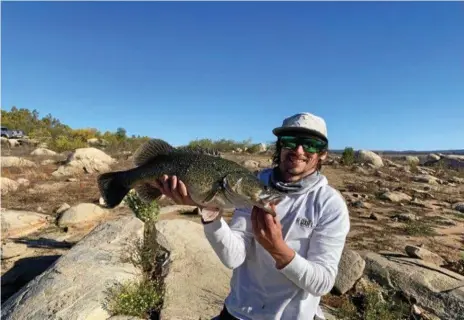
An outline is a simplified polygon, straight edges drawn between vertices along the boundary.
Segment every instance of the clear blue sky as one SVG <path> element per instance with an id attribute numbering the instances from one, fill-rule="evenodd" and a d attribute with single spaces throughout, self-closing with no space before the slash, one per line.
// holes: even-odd
<path id="1" fill-rule="evenodd" d="M 326 118 L 332 148 L 351 146 L 355 148 L 406 150 L 464 148 L 464 4 L 460 2 L 327 2 L 197 2 L 60 2 L 2 2 L 2 108 L 9 110 L 14 105 L 39 111 L 41 116 L 50 113 L 72 127 L 92 127 L 113 131 L 123 126 L 128 133 L 162 138 L 177 146 L 197 138 L 230 138 L 238 140 L 250 138 L 257 142 L 273 141 L 272 128 L 279 125 L 285 116 L 304 111 L 315 113 Z"/>

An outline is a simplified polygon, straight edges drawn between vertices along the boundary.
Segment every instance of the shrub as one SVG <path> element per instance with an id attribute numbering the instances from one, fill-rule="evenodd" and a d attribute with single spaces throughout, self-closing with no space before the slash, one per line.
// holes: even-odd
<path id="1" fill-rule="evenodd" d="M 353 148 L 349 147 L 346 147 L 343 152 L 342 155 L 341 160 L 343 164 L 348 166 L 353 164 L 355 160 L 355 156 Z"/>
<path id="2" fill-rule="evenodd" d="M 158 290 L 157 283 L 147 278 L 136 281 L 129 281 L 109 290 L 109 302 L 108 306 L 109 312 L 113 315 L 124 315 L 137 317 L 147 319 L 151 318 L 152 314 L 157 312 L 163 300 L 162 293 Z"/>

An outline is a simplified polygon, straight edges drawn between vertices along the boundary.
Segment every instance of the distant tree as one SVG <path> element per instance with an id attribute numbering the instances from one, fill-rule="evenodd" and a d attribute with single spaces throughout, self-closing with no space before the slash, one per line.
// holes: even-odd
<path id="1" fill-rule="evenodd" d="M 343 152 L 342 155 L 341 160 L 344 165 L 351 165 L 354 163 L 355 157 L 353 148 L 349 147 L 346 147 Z"/>
<path id="2" fill-rule="evenodd" d="M 116 136 L 118 139 L 119 140 L 123 140 L 127 138 L 127 137 L 126 133 L 127 135 L 126 129 L 125 129 L 121 127 L 117 128 L 116 132 Z"/>

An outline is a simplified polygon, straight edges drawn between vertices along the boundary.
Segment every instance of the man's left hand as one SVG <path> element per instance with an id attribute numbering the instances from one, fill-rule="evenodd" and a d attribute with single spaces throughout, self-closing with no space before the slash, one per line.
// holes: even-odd
<path id="1" fill-rule="evenodd" d="M 278 218 L 273 216 L 267 212 L 257 207 L 253 207 L 251 217 L 253 233 L 257 242 L 265 249 L 269 252 L 276 262 L 276 267 L 280 269 L 286 266 L 294 257 L 295 253 L 285 242 L 282 235 L 282 227 Z M 272 207 L 275 213 L 275 206 Z"/>

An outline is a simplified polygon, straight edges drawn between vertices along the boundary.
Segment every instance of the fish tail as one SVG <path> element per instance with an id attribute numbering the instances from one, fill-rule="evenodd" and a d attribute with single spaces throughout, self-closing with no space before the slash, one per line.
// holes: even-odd
<path id="1" fill-rule="evenodd" d="M 113 208 L 120 204 L 124 198 L 130 190 L 130 186 L 128 186 L 125 182 L 124 176 L 125 172 L 121 171 L 116 172 L 109 172 L 101 174 L 98 178 L 98 185 L 102 196 L 108 208 Z"/>

